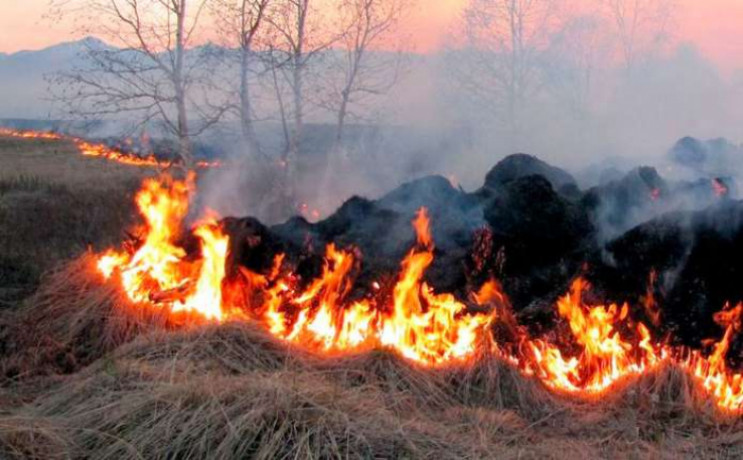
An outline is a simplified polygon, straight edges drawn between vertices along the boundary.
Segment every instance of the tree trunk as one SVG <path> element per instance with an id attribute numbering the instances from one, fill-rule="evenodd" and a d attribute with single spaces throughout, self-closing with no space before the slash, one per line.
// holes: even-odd
<path id="1" fill-rule="evenodd" d="M 298 160 L 299 156 L 301 139 L 304 127 L 303 110 L 303 81 L 302 56 L 299 54 L 295 56 L 295 62 L 293 72 L 293 90 L 294 112 L 293 128 L 285 160 L 285 165 L 286 181 L 284 189 L 285 196 L 287 200 L 292 206 L 295 205 L 296 193 L 296 183 L 298 172 Z"/>
<path id="2" fill-rule="evenodd" d="M 184 54 L 185 42 L 186 0 L 181 0 L 177 14 L 177 23 L 175 57 L 175 65 L 173 75 L 173 83 L 175 88 L 175 92 L 177 111 L 177 135 L 179 143 L 179 153 L 185 169 L 191 170 L 194 166 L 188 122 L 185 89 L 185 84 L 183 77 Z"/>
<path id="3" fill-rule="evenodd" d="M 344 134 L 349 101 L 350 93 L 350 87 L 343 90 L 342 99 L 338 114 L 337 121 L 336 130 L 336 134 L 334 142 L 334 151 L 342 147 L 342 145 Z"/>
<path id="4" fill-rule="evenodd" d="M 305 28 L 309 5 L 309 0 L 305 0 L 298 5 L 297 16 L 297 37 L 295 49 L 292 50 L 293 54 L 292 82 L 294 113 L 294 125 L 285 159 L 285 174 L 284 195 L 287 202 L 292 206 L 296 206 L 296 184 L 298 173 L 298 165 L 300 149 L 300 145 L 304 127 L 304 101 L 303 97 L 304 59 Z"/>
<path id="5" fill-rule="evenodd" d="M 252 108 L 249 77 L 249 67 L 251 56 L 251 51 L 250 46 L 246 44 L 242 47 L 241 56 L 240 95 L 240 103 L 241 125 L 243 137 L 250 151 L 250 155 L 255 158 L 261 155 L 262 151 L 258 142 L 252 118 Z"/>
<path id="6" fill-rule="evenodd" d="M 339 168 L 343 159 L 344 138 L 350 91 L 346 88 L 343 92 L 340 106 L 337 115 L 335 137 L 330 150 L 327 154 L 323 177 L 321 182 L 322 186 L 322 194 L 327 197 L 331 192 L 331 183 Z"/>

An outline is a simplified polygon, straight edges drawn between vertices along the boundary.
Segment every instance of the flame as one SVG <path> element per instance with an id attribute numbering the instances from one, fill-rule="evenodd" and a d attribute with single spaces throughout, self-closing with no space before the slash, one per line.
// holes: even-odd
<path id="1" fill-rule="evenodd" d="M 141 155 L 112 148 L 102 143 L 93 143 L 78 137 L 64 135 L 59 133 L 25 130 L 15 130 L 4 128 L 0 128 L 0 136 L 12 137 L 24 139 L 65 140 L 72 142 L 83 156 L 90 157 L 97 157 L 102 158 L 122 164 L 134 166 L 168 168 L 173 162 L 158 159 L 154 154 Z M 195 165 L 200 168 L 220 167 L 220 163 L 215 161 L 200 161 Z M 130 145 L 134 142 L 128 138 L 124 140 L 125 145 Z"/>
<path id="2" fill-rule="evenodd" d="M 299 214 L 306 219 L 314 222 L 318 221 L 322 215 L 319 209 L 315 208 L 310 208 L 310 205 L 307 203 L 302 203 L 295 209 Z"/>
<path id="3" fill-rule="evenodd" d="M 712 354 L 707 359 L 695 350 L 684 363 L 687 368 L 691 370 L 704 389 L 712 396 L 718 407 L 728 411 L 739 412 L 743 410 L 743 374 L 729 372 L 725 359 L 732 339 L 735 333 L 739 332 L 741 328 L 741 318 L 743 311 L 743 303 L 731 309 L 728 304 L 724 310 L 716 314 L 714 318 L 717 323 L 726 328 L 722 340 L 716 343 Z"/>
<path id="4" fill-rule="evenodd" d="M 577 356 L 565 358 L 558 347 L 540 340 L 529 341 L 533 359 L 525 364 L 526 371 L 535 374 L 552 388 L 568 392 L 600 393 L 619 380 L 629 375 L 640 374 L 657 365 L 663 356 L 650 344 L 650 335 L 648 330 L 642 323 L 636 326 L 637 340 L 632 341 L 622 338 L 616 326 L 627 319 L 629 308 L 626 304 L 620 307 L 616 305 L 587 307 L 582 300 L 587 284 L 583 279 L 576 279 L 567 295 L 558 300 L 557 307 L 559 315 L 567 320 L 574 339 L 580 350 Z"/>
<path id="5" fill-rule="evenodd" d="M 207 319 L 223 320 L 222 307 L 222 282 L 225 277 L 225 262 L 228 250 L 229 238 L 223 234 L 214 221 L 196 227 L 194 234 L 201 239 L 202 247 L 202 263 L 199 269 L 193 293 L 182 302 L 178 302 L 173 305 L 173 311 L 198 312 Z"/>
<path id="6" fill-rule="evenodd" d="M 211 219 L 197 226 L 192 232 L 201 242 L 201 258 L 195 262 L 186 260 L 186 251 L 176 243 L 180 226 L 188 211 L 189 197 L 193 188 L 194 176 L 190 174 L 185 181 L 178 181 L 166 176 L 159 180 L 147 179 L 136 197 L 136 203 L 145 223 L 139 232 L 146 236 L 140 247 L 131 253 L 112 251 L 105 252 L 98 260 L 98 269 L 107 280 L 117 274 L 128 297 L 133 303 L 144 303 L 167 307 L 171 312 L 199 313 L 205 320 L 223 320 L 221 283 L 225 275 L 225 265 L 229 238 L 221 232 L 215 220 Z"/>
<path id="7" fill-rule="evenodd" d="M 433 249 L 427 212 L 422 208 L 413 223 L 419 246 L 411 250 L 404 260 L 399 278 L 393 289 L 391 304 L 387 305 L 375 298 L 346 302 L 352 286 L 352 273 L 357 263 L 351 252 L 337 249 L 333 244 L 328 245 L 322 275 L 302 291 L 297 291 L 291 274 L 276 280 L 276 274 L 268 280 L 247 271 L 243 271 L 251 286 L 265 289 L 269 282 L 274 285 L 265 292 L 263 320 L 273 334 L 285 340 L 328 352 L 344 352 L 379 347 L 387 347 L 395 350 L 403 356 L 419 363 L 437 365 L 467 358 L 476 352 L 478 341 L 486 336 L 485 331 L 494 314 L 468 314 L 466 305 L 459 302 L 451 294 L 436 294 L 422 279 L 426 270 L 433 260 Z M 376 282 L 371 287 L 375 292 L 380 288 Z"/>
<path id="8" fill-rule="evenodd" d="M 467 306 L 457 301 L 452 294 L 437 294 L 422 280 L 426 270 L 434 260 L 433 245 L 430 229 L 430 221 L 426 208 L 421 208 L 413 222 L 419 248 L 412 249 L 402 264 L 402 271 L 393 291 L 393 308 L 391 314 L 382 323 L 380 340 L 383 345 L 393 346 L 405 357 L 419 361 L 438 362 L 464 358 L 474 353 L 482 331 L 493 321 L 494 315 L 466 315 Z"/>
<path id="9" fill-rule="evenodd" d="M 63 136 L 57 133 L 53 132 L 40 132 L 24 130 L 13 130 L 4 128 L 0 128 L 0 136 L 13 137 L 27 139 L 59 140 L 63 138 Z"/>
<path id="10" fill-rule="evenodd" d="M 727 306 L 713 317 L 725 332 L 707 354 L 657 342 L 644 323 L 633 321 L 628 304 L 593 305 L 586 300 L 590 287 L 584 279 L 576 279 L 568 292 L 555 303 L 561 325 L 555 335 L 531 338 L 508 309 L 508 301 L 499 284 L 491 279 L 469 296 L 477 311 L 449 293 L 437 293 L 424 281 L 426 270 L 433 264 L 435 249 L 428 212 L 421 208 L 412 222 L 417 241 L 404 258 L 394 284 L 385 287 L 375 280 L 359 289 L 367 295 L 359 296 L 356 278 L 361 262 L 356 251 L 328 244 L 321 273 L 316 279 L 304 280 L 293 272 L 285 254 L 277 254 L 268 273 L 255 273 L 241 266 L 237 275 L 228 277 L 225 266 L 230 241 L 213 215 L 204 219 L 189 232 L 201 245 L 199 257 L 189 257 L 180 242 L 184 238 L 182 227 L 194 189 L 193 175 L 181 181 L 167 177 L 146 180 L 135 201 L 145 222 L 138 231 L 143 236 L 136 248 L 106 251 L 98 257 L 98 269 L 104 279 L 119 283 L 134 308 L 152 308 L 197 321 L 255 321 L 279 339 L 329 356 L 385 347 L 422 366 L 442 366 L 476 359 L 481 349 L 491 349 L 525 375 L 538 380 L 548 389 L 561 394 L 596 399 L 610 391 L 619 382 L 649 373 L 664 365 L 673 365 L 686 371 L 720 411 L 739 414 L 743 409 L 743 376 L 729 369 L 725 359 L 734 336 L 742 330 L 743 305 Z M 511 329 L 516 343 L 498 344 L 490 327 L 497 323 Z M 656 280 L 653 272 L 643 307 L 658 311 L 651 289 Z"/>
<path id="11" fill-rule="evenodd" d="M 645 312 L 651 322 L 655 326 L 660 326 L 661 322 L 661 311 L 654 295 L 654 290 L 658 280 L 657 273 L 653 268 L 650 273 L 647 287 L 645 295 L 641 299 Z"/>
<path id="12" fill-rule="evenodd" d="M 740 332 L 743 313 L 743 303 L 733 308 L 727 307 L 715 315 L 715 321 L 726 328 L 723 338 L 714 345 L 712 354 L 704 356 L 698 351 L 691 351 L 654 342 L 647 327 L 641 323 L 633 324 L 628 315 L 628 305 L 586 306 L 582 299 L 587 283 L 579 278 L 573 284 L 569 293 L 557 302 L 559 314 L 568 321 L 573 337 L 580 350 L 577 355 L 566 359 L 558 347 L 540 340 L 526 340 L 530 353 L 517 357 L 518 366 L 528 375 L 535 375 L 548 387 L 559 392 L 590 396 L 602 395 L 618 381 L 650 372 L 663 363 L 669 363 L 686 370 L 712 399 L 718 409 L 736 414 L 743 411 L 743 374 L 730 371 L 726 363 L 726 356 L 735 333 Z M 623 337 L 619 329 L 633 330 L 632 338 Z"/>

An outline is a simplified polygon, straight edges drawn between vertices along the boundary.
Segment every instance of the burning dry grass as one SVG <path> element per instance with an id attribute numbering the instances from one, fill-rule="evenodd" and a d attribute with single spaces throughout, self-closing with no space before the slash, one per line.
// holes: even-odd
<path id="1" fill-rule="evenodd" d="M 387 349 L 352 355 L 320 356 L 280 341 L 253 323 L 233 322 L 174 328 L 162 317 L 126 305 L 124 293 L 88 273 L 94 269 L 92 256 L 85 256 L 50 275 L 36 294 L 7 322 L 11 325 L 9 354 L 2 360 L 4 371 L 13 373 L 0 394 L 4 409 L 0 409 L 0 456 L 35 458 L 228 458 L 239 457 L 284 458 L 397 458 L 556 458 L 568 455 L 580 458 L 673 457 L 739 457 L 743 430 L 737 418 L 726 418 L 716 412 L 691 378 L 678 368 L 664 367 L 638 380 L 621 382 L 599 400 L 579 400 L 554 394 L 495 355 L 481 355 L 465 363 L 433 369 L 402 359 Z"/>

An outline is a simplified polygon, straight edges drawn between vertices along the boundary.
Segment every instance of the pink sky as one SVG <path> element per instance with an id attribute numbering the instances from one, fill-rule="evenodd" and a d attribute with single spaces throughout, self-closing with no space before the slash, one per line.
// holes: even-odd
<path id="1" fill-rule="evenodd" d="M 695 43 L 706 55 L 723 68 L 728 69 L 743 67 L 743 0 L 678 0 L 681 5 L 677 20 L 679 28 L 677 34 L 679 40 Z M 39 49 L 63 41 L 76 39 L 69 24 L 59 23 L 42 19 L 49 0 L 2 0 L 2 12 L 0 16 L 0 52 L 12 52 L 28 49 Z M 420 0 L 416 9 L 411 15 L 407 29 L 420 51 L 434 49 L 439 41 L 453 25 L 457 19 L 466 0 Z"/>

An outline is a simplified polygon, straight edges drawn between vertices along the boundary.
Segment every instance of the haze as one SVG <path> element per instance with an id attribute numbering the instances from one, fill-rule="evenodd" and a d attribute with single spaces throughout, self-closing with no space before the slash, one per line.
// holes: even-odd
<path id="1" fill-rule="evenodd" d="M 726 72 L 737 70 L 743 60 L 743 2 L 736 0 L 680 0 L 676 20 L 678 24 L 675 41 L 694 43 L 700 50 Z M 3 0 L 3 13 L 0 17 L 0 52 L 11 53 L 23 50 L 34 50 L 77 38 L 70 21 L 52 21 L 44 19 L 50 0 Z M 409 16 L 405 29 L 412 38 L 411 45 L 420 51 L 431 51 L 440 48 L 450 29 L 455 27 L 467 0 L 425 0 Z"/>

